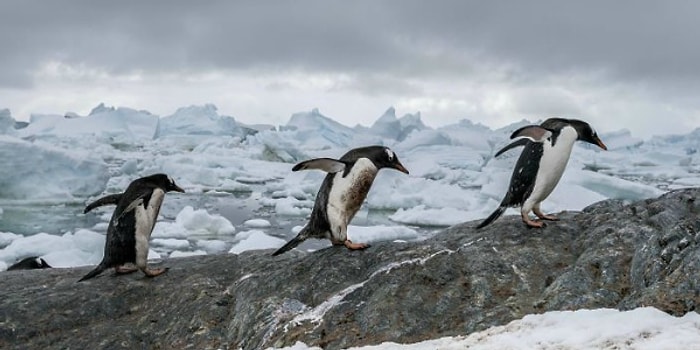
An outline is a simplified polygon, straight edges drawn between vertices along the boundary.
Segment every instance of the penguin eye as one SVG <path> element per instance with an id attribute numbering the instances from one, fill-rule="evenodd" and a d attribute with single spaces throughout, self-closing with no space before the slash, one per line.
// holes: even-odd
<path id="1" fill-rule="evenodd" d="M 393 161 L 394 157 L 394 154 L 392 150 L 388 149 L 389 148 L 385 149 L 389 161 Z"/>

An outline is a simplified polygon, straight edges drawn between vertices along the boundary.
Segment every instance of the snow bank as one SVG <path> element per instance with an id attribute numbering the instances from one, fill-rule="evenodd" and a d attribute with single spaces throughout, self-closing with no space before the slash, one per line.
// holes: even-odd
<path id="1" fill-rule="evenodd" d="M 581 350 L 588 349 L 637 349 L 660 350 L 695 349 L 700 341 L 700 314 L 692 312 L 680 318 L 669 315 L 654 308 L 647 307 L 628 311 L 621 311 L 610 309 L 547 312 L 539 315 L 528 315 L 505 326 L 498 326 L 466 336 L 447 337 L 410 344 L 400 344 L 388 342 L 373 346 L 353 347 L 347 349 L 378 350 L 420 350 L 424 349 L 447 350 L 476 349 L 484 350 L 555 349 Z M 293 350 L 321 350 L 298 342 L 294 346 L 278 349 Z"/>

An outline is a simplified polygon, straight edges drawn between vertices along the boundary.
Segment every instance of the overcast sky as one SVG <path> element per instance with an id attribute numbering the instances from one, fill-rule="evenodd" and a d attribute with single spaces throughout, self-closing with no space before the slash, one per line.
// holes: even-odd
<path id="1" fill-rule="evenodd" d="M 467 118 L 496 128 L 521 119 L 536 120 L 552 116 L 575 117 L 589 121 L 599 132 L 628 128 L 637 136 L 685 132 L 700 126 L 700 1 L 685 1 L 209 1 L 53 1 L 7 0 L 0 2 L 0 108 L 9 108 L 16 120 L 28 120 L 30 114 L 75 112 L 84 115 L 99 103 L 142 109 L 166 117 L 179 107 L 213 102 L 221 113 L 249 123 L 285 124 L 292 113 L 319 108 L 322 113 L 347 125 L 370 124 L 392 105 L 399 115 L 421 111 L 424 123 L 436 127 Z"/>

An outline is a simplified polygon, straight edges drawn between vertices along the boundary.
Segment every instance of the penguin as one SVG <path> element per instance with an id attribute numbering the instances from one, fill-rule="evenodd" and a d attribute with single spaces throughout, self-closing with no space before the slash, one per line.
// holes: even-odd
<path id="1" fill-rule="evenodd" d="M 87 205 L 83 212 L 85 214 L 92 210 L 92 209 L 106 205 L 117 205 L 123 193 L 116 193 L 118 194 L 113 194 L 105 196 Z"/>
<path id="2" fill-rule="evenodd" d="M 363 203 L 379 170 L 383 168 L 393 168 L 406 174 L 410 172 L 403 166 L 394 152 L 386 146 L 369 146 L 350 150 L 339 159 L 323 158 L 312 159 L 296 164 L 291 171 L 316 169 L 328 172 L 318 192 L 309 222 L 295 237 L 271 255 L 275 256 L 281 254 L 295 247 L 308 238 L 329 238 L 333 245 L 343 245 L 351 250 L 364 249 L 370 246 L 364 243 L 354 243 L 347 238 L 347 227 Z"/>
<path id="3" fill-rule="evenodd" d="M 84 213 L 102 205 L 117 204 L 108 227 L 103 258 L 98 266 L 78 281 L 80 282 L 95 277 L 108 268 L 114 267 L 117 274 L 131 273 L 139 269 L 148 277 L 154 277 L 166 272 L 168 268 L 151 269 L 147 268 L 148 243 L 158 215 L 165 193 L 172 191 L 183 192 L 185 191 L 177 185 L 172 178 L 164 174 L 156 174 L 137 179 L 130 183 L 125 192 L 106 196 L 97 200 L 86 207 Z M 135 264 L 136 268 L 123 266 L 128 263 Z"/>
<path id="4" fill-rule="evenodd" d="M 516 164 L 512 174 L 508 191 L 499 206 L 493 213 L 477 226 L 477 229 L 483 228 L 499 218 L 508 207 L 521 207 L 521 216 L 524 223 L 529 227 L 540 228 L 544 226 L 543 220 L 557 221 L 556 217 L 552 215 L 545 215 L 540 209 L 540 203 L 549 196 L 558 183 L 568 162 L 574 143 L 578 140 L 596 145 L 605 151 L 607 148 L 598 136 L 595 130 L 586 122 L 574 119 L 551 118 L 546 120 L 540 125 L 533 125 L 525 126 L 513 132 L 510 138 L 515 140 L 496 153 L 495 157 L 513 148 L 520 146 L 525 146 Z M 540 220 L 531 220 L 529 216 L 531 210 Z"/>
<path id="5" fill-rule="evenodd" d="M 52 267 L 42 258 L 34 256 L 25 258 L 14 264 L 7 269 L 8 271 L 15 270 L 41 269 L 48 268 Z"/>

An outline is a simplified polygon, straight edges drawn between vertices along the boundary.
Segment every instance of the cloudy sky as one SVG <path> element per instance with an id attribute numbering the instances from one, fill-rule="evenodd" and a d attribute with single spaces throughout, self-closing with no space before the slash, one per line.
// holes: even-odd
<path id="1" fill-rule="evenodd" d="M 54 1 L 8 0 L 0 2 L 0 108 L 9 108 L 17 120 L 28 120 L 30 113 L 88 113 L 97 103 L 143 109 L 162 116 L 170 115 L 179 107 L 213 102 L 221 113 L 245 122 L 284 124 L 292 113 L 318 108 L 322 113 L 347 125 L 370 124 L 392 105 L 399 116 L 420 111 L 426 124 L 439 127 L 465 118 L 494 127 L 523 119 L 535 120 L 551 116 L 577 117 L 588 121 L 601 132 L 627 128 L 638 136 L 685 132 L 700 126 L 700 2 L 696 1 L 224 1 Z"/>

